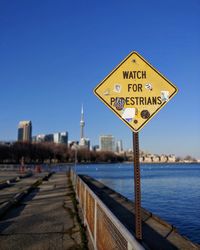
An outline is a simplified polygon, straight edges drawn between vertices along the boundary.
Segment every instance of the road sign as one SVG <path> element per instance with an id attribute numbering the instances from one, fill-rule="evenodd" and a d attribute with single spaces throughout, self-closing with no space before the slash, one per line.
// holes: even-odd
<path id="1" fill-rule="evenodd" d="M 135 132 L 137 132 L 143 128 L 153 117 L 156 113 L 164 107 L 168 102 L 178 91 L 176 87 L 151 65 L 140 55 L 136 52 L 132 52 L 94 89 L 95 95 L 119 117 L 124 122 Z"/>

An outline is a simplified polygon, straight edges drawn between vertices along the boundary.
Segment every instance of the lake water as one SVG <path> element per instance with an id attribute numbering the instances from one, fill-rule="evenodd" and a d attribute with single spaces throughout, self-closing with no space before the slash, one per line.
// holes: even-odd
<path id="1" fill-rule="evenodd" d="M 200 243 L 200 164 L 141 164 L 141 178 L 142 200 L 142 206 L 160 217 L 176 227 L 181 234 L 187 237 L 194 242 Z M 96 179 L 120 193 L 126 197 L 132 200 L 134 196 L 133 175 L 133 164 L 95 164 L 91 165 L 77 165 L 77 172 L 81 174 L 86 174 Z"/>

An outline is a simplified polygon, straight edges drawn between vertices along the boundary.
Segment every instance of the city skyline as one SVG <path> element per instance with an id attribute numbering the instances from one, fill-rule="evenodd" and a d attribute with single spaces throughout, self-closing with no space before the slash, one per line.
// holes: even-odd
<path id="1" fill-rule="evenodd" d="M 97 145 L 91 143 L 89 138 L 84 137 L 84 131 L 85 121 L 84 119 L 83 104 L 81 108 L 80 135 L 80 141 L 76 140 L 68 140 L 69 132 L 56 132 L 48 134 L 43 133 L 41 134 L 33 135 L 30 137 L 32 133 L 32 121 L 20 121 L 18 127 L 18 137 L 16 141 L 33 142 L 33 143 L 48 142 L 67 144 L 70 148 L 75 142 L 76 146 L 81 147 L 78 149 L 86 149 L 97 151 L 95 150 L 102 151 L 109 151 L 117 153 L 129 152 L 129 153 L 133 151 L 133 148 L 123 148 L 123 140 L 116 138 L 112 135 L 104 134 L 98 136 L 99 144 Z M 140 149 L 140 152 L 148 157 L 150 157 L 147 161 L 148 162 L 151 157 L 171 157 L 172 156 L 174 157 L 173 161 L 175 162 L 175 154 L 171 153 L 168 154 L 162 153 L 160 155 L 149 150 Z M 185 159 L 190 156 L 192 160 L 196 158 L 188 154 L 181 159 Z M 15 141 L 1 141 L 0 139 L 0 143 L 14 143 Z M 30 124 L 31 128 L 31 132 L 26 131 Z M 21 127 L 23 130 L 22 134 L 20 131 Z M 27 136 L 29 133 L 29 138 L 27 141 Z M 157 162 L 157 158 L 156 160 L 153 162 Z M 198 162 L 200 159 L 196 159 Z M 180 157 L 176 155 L 176 157 Z"/>
<path id="2" fill-rule="evenodd" d="M 83 102 L 85 113 L 85 133 L 93 145 L 98 144 L 98 136 L 102 134 L 111 134 L 117 139 L 122 139 L 124 148 L 132 148 L 132 131 L 127 127 L 93 95 L 93 89 L 107 75 L 133 50 L 137 51 L 168 79 L 178 87 L 179 91 L 172 101 L 157 114 L 140 133 L 140 149 L 160 154 L 164 153 L 168 154 L 172 153 L 178 156 L 191 155 L 200 159 L 200 115 L 199 111 L 200 103 L 200 87 L 198 83 L 198 74 L 200 50 L 199 18 L 200 5 L 199 1 L 175 1 L 170 0 L 167 2 L 154 1 L 152 4 L 148 1 L 136 2 L 129 1 L 125 4 L 120 1 L 110 2 L 103 1 L 99 2 L 88 1 L 87 7 L 84 3 L 60 2 L 52 1 L 32 2 L 14 1 L 0 3 L 0 13 L 1 19 L 0 30 L 1 34 L 0 51 L 1 55 L 0 60 L 1 71 L 0 78 L 1 93 L 0 140 L 13 140 L 17 138 L 16 125 L 21 120 L 32 120 L 34 134 L 49 133 L 53 131 L 69 131 L 70 139 L 78 139 L 80 134 L 80 107 Z"/>

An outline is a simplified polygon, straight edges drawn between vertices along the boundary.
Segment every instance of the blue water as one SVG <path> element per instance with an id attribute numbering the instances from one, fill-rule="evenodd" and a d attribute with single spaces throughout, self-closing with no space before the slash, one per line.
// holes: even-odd
<path id="1" fill-rule="evenodd" d="M 160 217 L 176 227 L 181 234 L 187 237 L 194 242 L 200 243 L 200 164 L 141 164 L 141 178 L 142 200 L 142 206 Z M 96 165 L 77 165 L 77 173 L 86 174 L 97 179 L 108 186 L 130 199 L 133 200 L 134 195 L 133 176 L 133 164 L 98 164 Z"/>

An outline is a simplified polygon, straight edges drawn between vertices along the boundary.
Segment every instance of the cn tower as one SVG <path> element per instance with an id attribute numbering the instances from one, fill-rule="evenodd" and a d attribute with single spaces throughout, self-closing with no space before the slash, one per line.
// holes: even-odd
<path id="1" fill-rule="evenodd" d="M 84 138 L 84 125 L 85 127 L 84 117 L 83 106 L 82 104 L 81 113 L 80 128 L 80 139 Z"/>

